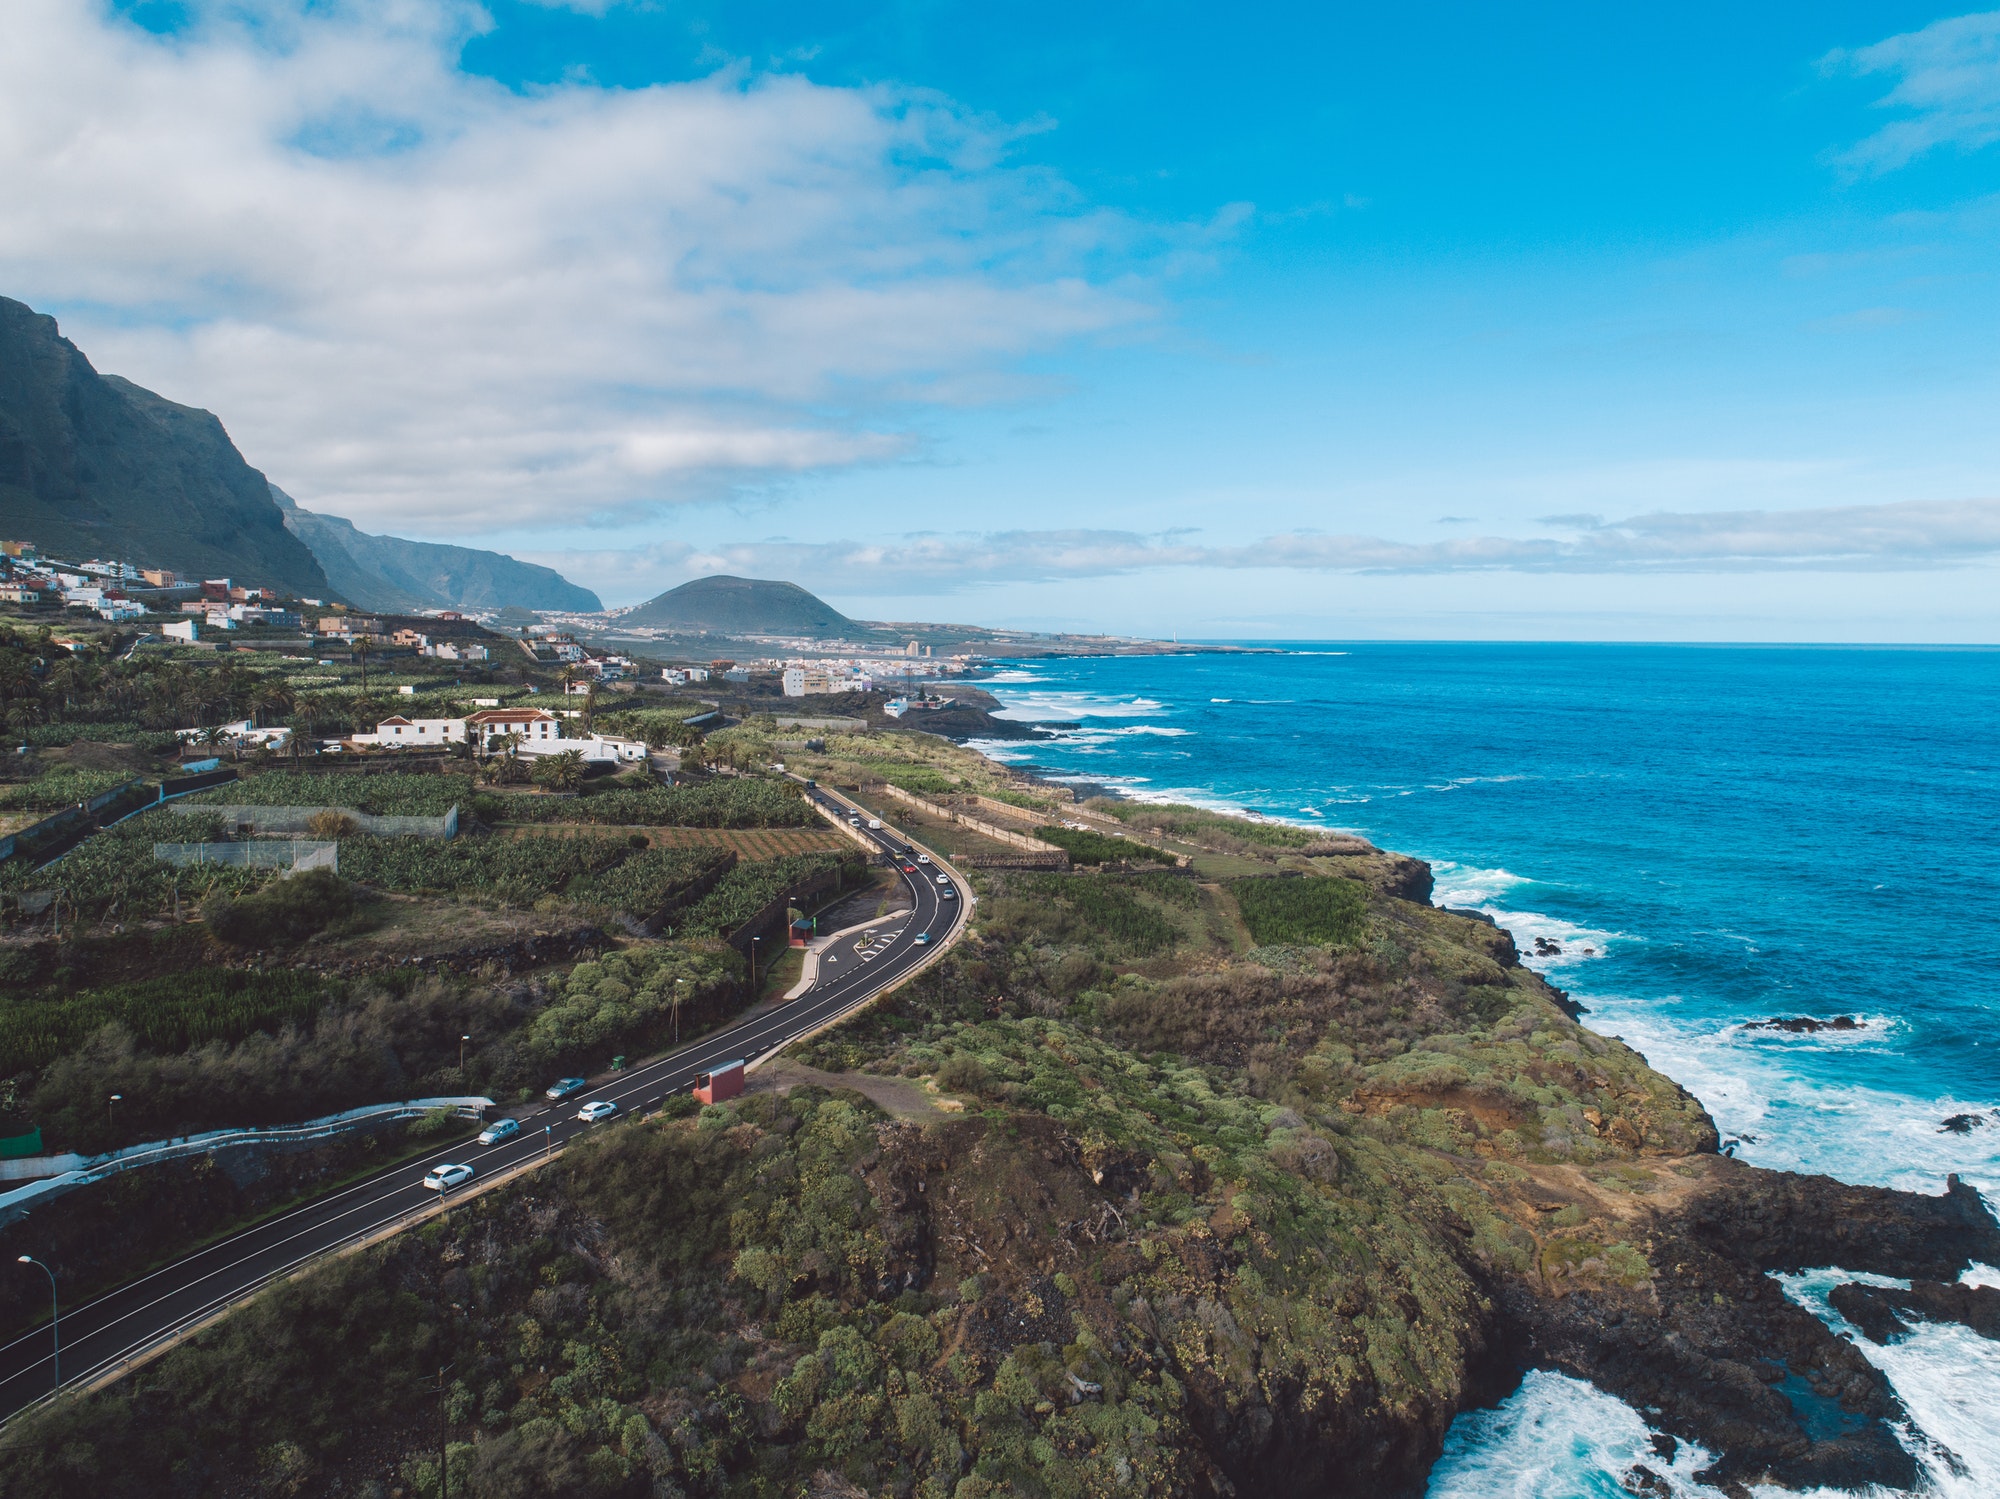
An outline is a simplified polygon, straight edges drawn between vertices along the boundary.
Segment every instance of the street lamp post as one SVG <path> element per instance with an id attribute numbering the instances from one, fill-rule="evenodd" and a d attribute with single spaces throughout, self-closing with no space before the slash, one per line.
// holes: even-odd
<path id="1" fill-rule="evenodd" d="M 61 1385 L 60 1369 L 59 1299 L 54 1275 L 49 1266 L 25 1254 L 18 1257 L 18 1263 L 31 1264 L 43 1269 L 50 1281 L 52 1300 L 52 1325 L 54 1384 L 55 1393 L 59 1394 Z"/>
<path id="2" fill-rule="evenodd" d="M 545 1161 L 552 1157 L 552 1125 L 545 1125 Z"/>
<path id="3" fill-rule="evenodd" d="M 463 1081 L 465 1069 L 465 1048 L 470 1039 L 469 1034 L 462 1034 L 459 1067 L 460 1076 Z"/>
<path id="4" fill-rule="evenodd" d="M 757 957 L 758 945 L 762 940 L 760 936 L 753 936 L 750 957 L 750 984 L 752 1001 L 754 1004 L 759 996 L 757 984 Z"/>
<path id="5" fill-rule="evenodd" d="M 115 1104 L 122 1100 L 122 1094 L 114 1093 L 109 1096 L 107 1107 L 107 1122 L 115 1131 Z"/>

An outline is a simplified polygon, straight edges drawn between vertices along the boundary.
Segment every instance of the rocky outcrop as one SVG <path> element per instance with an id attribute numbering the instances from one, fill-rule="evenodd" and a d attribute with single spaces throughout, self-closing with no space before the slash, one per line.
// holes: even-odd
<path id="1" fill-rule="evenodd" d="M 2000 1288 L 1916 1280 L 1907 1290 L 1851 1282 L 1835 1288 L 1830 1298 L 1833 1308 L 1877 1344 L 1885 1344 L 1907 1334 L 1913 1321 L 1950 1322 L 1960 1324 L 1986 1338 L 2000 1340 Z"/>
<path id="2" fill-rule="evenodd" d="M 1761 1170 L 1719 1158 L 1703 1164 L 1704 1185 L 1679 1206 L 1648 1216 L 1642 1240 L 1650 1274 L 1631 1287 L 1597 1282 L 1557 1289 L 1542 1275 L 1505 1279 L 1495 1297 L 1512 1324 L 1525 1363 L 1561 1369 L 1625 1399 L 1658 1427 L 1719 1454 L 1705 1479 L 1736 1495 L 1761 1482 L 1796 1488 L 1911 1487 L 1919 1476 L 1891 1426 L 1905 1415 L 1885 1377 L 1853 1346 L 1784 1294 L 1769 1272 L 1838 1265 L 1887 1275 L 1949 1278 L 2000 1253 L 2000 1228 L 1972 1189 L 1954 1177 L 1936 1198 Z M 1993 1315 L 1986 1300 L 1963 1288 L 1939 1285 L 1928 1291 L 1884 1292 L 1861 1286 L 1842 1287 L 1843 1299 L 1886 1337 L 1899 1312 L 1956 1319 Z"/>

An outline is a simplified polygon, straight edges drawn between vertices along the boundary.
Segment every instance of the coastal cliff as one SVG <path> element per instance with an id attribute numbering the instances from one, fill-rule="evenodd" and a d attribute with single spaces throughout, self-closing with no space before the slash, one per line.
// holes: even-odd
<path id="1" fill-rule="evenodd" d="M 1716 1127 L 1696 1100 L 1623 1043 L 1591 1032 L 1492 923 L 1430 906 L 1428 868 L 1353 840 L 1257 833 L 1187 810 L 1093 873 L 998 869 L 982 875 L 974 932 L 922 978 L 759 1074 L 745 1098 L 620 1128 L 414 1232 L 292 1284 L 110 1390 L 16 1425 L 0 1452 L 0 1486 L 45 1494 L 436 1493 L 439 1411 L 451 1434 L 451 1491 L 462 1495 L 1161 1496 L 1419 1496 L 1456 1415 L 1506 1396 L 1529 1367 L 1561 1369 L 1626 1399 L 1662 1434 L 1714 1455 L 1704 1479 L 1735 1495 L 1756 1485 L 1908 1488 L 1917 1480 L 1894 1391 L 1860 1352 L 1783 1294 L 1770 1272 L 1833 1265 L 1938 1284 L 1869 1305 L 1876 1324 L 1984 1311 L 1948 1286 L 1973 1260 L 2000 1262 L 2000 1227 L 1969 1187 L 1928 1197 L 1761 1170 L 1717 1153 Z M 1175 847 L 1229 846 L 1226 863 L 1179 862 Z"/>

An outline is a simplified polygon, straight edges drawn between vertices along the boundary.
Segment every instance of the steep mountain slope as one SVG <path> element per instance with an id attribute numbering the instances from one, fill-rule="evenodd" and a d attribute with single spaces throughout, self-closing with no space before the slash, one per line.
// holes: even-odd
<path id="1" fill-rule="evenodd" d="M 274 484 L 270 492 L 283 511 L 285 526 L 311 549 L 339 593 L 366 609 L 406 612 L 428 608 L 497 608 L 511 605 L 528 609 L 596 612 L 604 607 L 595 593 L 569 582 L 553 569 L 521 561 L 497 552 L 361 532 L 347 519 L 306 510 Z"/>
<path id="2" fill-rule="evenodd" d="M 850 620 L 806 590 L 793 583 L 718 575 L 693 580 L 644 603 L 622 618 L 621 624 L 694 632 L 707 631 L 723 634 L 766 634 L 834 637 L 867 633 L 867 627 Z"/>
<path id="3" fill-rule="evenodd" d="M 55 320 L 11 299 L 0 298 L 0 532 L 66 558 L 102 556 L 171 568 L 192 577 L 219 576 L 319 597 L 337 593 L 310 549 L 287 530 L 263 475 L 246 463 L 215 415 L 177 404 L 115 376 L 102 376 L 60 332 Z"/>

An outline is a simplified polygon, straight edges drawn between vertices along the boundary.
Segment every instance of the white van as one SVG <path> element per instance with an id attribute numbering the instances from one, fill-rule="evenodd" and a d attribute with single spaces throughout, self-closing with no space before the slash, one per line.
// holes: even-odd
<path id="1" fill-rule="evenodd" d="M 869 820 L 868 827 L 872 830 L 880 830 L 884 827 L 880 818 L 874 818 Z"/>

